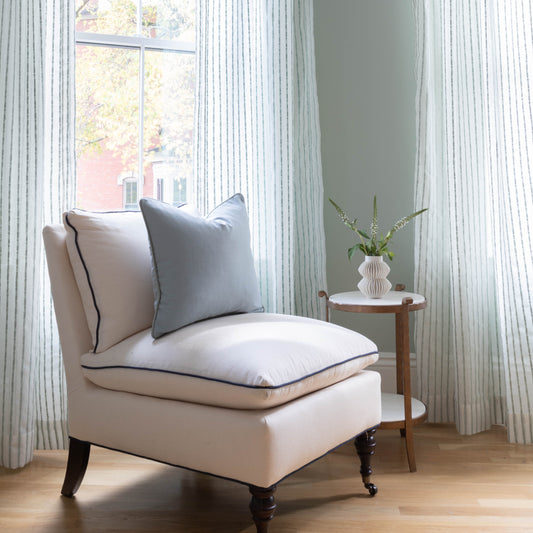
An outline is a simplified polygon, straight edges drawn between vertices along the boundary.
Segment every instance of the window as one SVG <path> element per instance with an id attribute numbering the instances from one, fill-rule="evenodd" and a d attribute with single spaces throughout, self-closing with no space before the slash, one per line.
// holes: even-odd
<path id="1" fill-rule="evenodd" d="M 186 201 L 192 175 L 192 146 L 194 99 L 194 14 L 195 0 L 76 0 L 76 112 L 77 206 L 89 210 L 137 209 L 140 196 L 150 196 L 175 204 Z"/>
<path id="2" fill-rule="evenodd" d="M 122 185 L 123 197 L 123 202 L 122 202 L 124 210 L 136 210 L 138 207 L 137 184 L 137 176 L 132 173 L 128 174 L 119 176 L 118 184 Z"/>

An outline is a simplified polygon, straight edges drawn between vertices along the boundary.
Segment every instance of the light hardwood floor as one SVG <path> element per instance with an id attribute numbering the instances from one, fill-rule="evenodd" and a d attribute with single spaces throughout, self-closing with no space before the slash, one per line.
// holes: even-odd
<path id="1" fill-rule="evenodd" d="M 282 482 L 277 491 L 278 510 L 270 528 L 271 533 L 426 532 L 450 531 L 487 532 L 533 532 L 533 446 L 509 445 L 501 427 L 472 437 L 459 436 L 451 425 L 425 425 L 415 427 L 415 444 L 418 472 L 409 474 L 403 446 L 398 431 L 378 431 L 373 480 L 379 488 L 378 496 L 370 498 L 361 483 L 355 453 L 351 445 L 344 446 Z M 84 532 L 224 533 L 229 532 L 254 533 L 254 529 L 248 509 L 249 495 L 245 486 L 93 447 L 88 469 L 82 485 L 74 500 L 59 496 L 66 459 L 65 451 L 39 451 L 30 465 L 18 471 L 0 470 L 0 531 L 41 533 Z"/>

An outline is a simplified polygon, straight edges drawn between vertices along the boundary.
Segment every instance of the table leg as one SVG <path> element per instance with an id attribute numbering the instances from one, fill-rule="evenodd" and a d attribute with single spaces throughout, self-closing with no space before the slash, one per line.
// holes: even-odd
<path id="1" fill-rule="evenodd" d="M 416 466 L 413 435 L 413 426 L 411 422 L 408 426 L 406 422 L 405 435 L 405 440 L 406 450 L 409 467 L 410 472 L 416 472 L 417 469 Z"/>
<path id="2" fill-rule="evenodd" d="M 395 317 L 396 345 L 396 384 L 397 394 L 404 394 L 404 363 L 403 354 L 405 338 L 405 329 L 403 317 L 401 313 L 397 313 Z"/>
<path id="3" fill-rule="evenodd" d="M 401 314 L 395 314 L 396 348 L 396 388 L 397 394 L 403 395 L 404 391 L 404 370 L 403 349 L 405 333 L 405 330 Z M 401 428 L 400 433 L 401 437 L 405 437 L 405 428 Z"/>
<path id="4" fill-rule="evenodd" d="M 398 394 L 403 394 L 404 398 L 404 405 L 405 423 L 404 427 L 401 431 L 401 435 L 405 438 L 406 449 L 409 466 L 411 472 L 416 472 L 416 465 L 414 452 L 411 392 L 410 360 L 409 325 L 409 304 L 412 303 L 412 299 L 407 297 L 402 300 L 402 311 L 396 315 L 397 382 Z"/>

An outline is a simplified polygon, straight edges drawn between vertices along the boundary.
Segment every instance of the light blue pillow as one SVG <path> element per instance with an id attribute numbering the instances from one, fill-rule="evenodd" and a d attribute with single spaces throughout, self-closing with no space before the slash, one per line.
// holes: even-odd
<path id="1" fill-rule="evenodd" d="M 228 314 L 263 311 L 250 244 L 249 222 L 243 195 L 236 194 L 213 210 L 207 217 L 194 216 L 178 208 L 154 199 L 144 198 L 139 201 L 147 229 L 151 248 L 155 304 L 155 313 L 152 326 L 152 336 L 156 338 L 195 322 L 209 318 Z"/>

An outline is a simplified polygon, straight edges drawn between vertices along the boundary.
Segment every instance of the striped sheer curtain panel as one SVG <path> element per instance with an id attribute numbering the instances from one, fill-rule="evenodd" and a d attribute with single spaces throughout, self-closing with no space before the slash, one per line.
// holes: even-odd
<path id="1" fill-rule="evenodd" d="M 197 4 L 197 78 L 195 132 L 195 152 L 196 204 L 206 212 L 236 192 L 242 192 L 246 199 L 251 222 L 252 242 L 264 305 L 268 311 L 321 318 L 323 310 L 316 293 L 325 286 L 325 242 L 323 226 L 323 193 L 313 31 L 313 4 L 311 0 L 199 0 Z"/>
<path id="2" fill-rule="evenodd" d="M 487 429 L 493 424 L 506 424 L 510 442 L 533 443 L 533 108 L 533 17 L 531 1 L 466 0 L 458 3 L 445 0 L 414 0 L 418 39 L 418 86 L 417 103 L 418 143 L 416 185 L 416 206 L 430 207 L 430 215 L 416 221 L 415 275 L 416 291 L 426 295 L 430 304 L 424 313 L 417 317 L 416 344 L 419 392 L 428 406 L 430 422 L 455 422 L 461 434 L 470 434 Z"/>
<path id="3" fill-rule="evenodd" d="M 21 467 L 31 460 L 34 448 L 56 448 L 64 446 L 66 431 L 66 398 L 59 346 L 42 249 L 41 231 L 44 224 L 58 219 L 62 210 L 74 202 L 73 43 L 73 3 L 69 0 L 21 0 L 0 3 L 0 159 L 1 179 L 0 210 L 1 215 L 0 248 L 0 465 L 10 468 Z"/>

